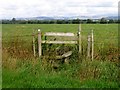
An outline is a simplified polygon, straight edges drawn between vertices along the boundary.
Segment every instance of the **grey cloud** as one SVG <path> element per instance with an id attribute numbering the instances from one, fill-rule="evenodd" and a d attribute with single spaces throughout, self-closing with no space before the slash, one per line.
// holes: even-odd
<path id="1" fill-rule="evenodd" d="M 25 0 L 25 3 L 24 0 L 18 0 L 17 2 L 19 3 L 14 3 L 17 1 L 15 0 L 12 1 L 16 1 L 13 3 L 10 3 L 10 4 L 4 1 L 4 5 L 1 4 L 0 7 L 1 8 L 3 9 L 0 9 L 1 14 L 0 18 L 13 17 L 26 17 L 39 16 L 43 15 L 41 16 L 63 16 L 61 15 L 65 16 L 82 15 L 94 15 L 107 14 L 105 15 L 109 14 L 116 13 L 116 11 L 114 11 L 115 5 L 118 3 L 116 3 L 112 0 L 105 0 L 107 1 L 101 0 L 96 1 L 92 0 L 58 0 L 60 1 L 56 0 L 33 0 L 33 3 L 32 0 Z M 115 0 L 116 2 L 119 0 Z M 114 8 L 111 10 L 109 9 Z"/>
<path id="2" fill-rule="evenodd" d="M 91 3 L 93 2 L 68 2 L 67 5 L 69 7 L 112 7 L 113 6 L 113 2 L 105 2 L 94 4 Z"/>
<path id="3" fill-rule="evenodd" d="M 98 5 L 94 5 L 92 6 L 91 4 L 91 7 L 113 7 L 113 2 L 103 2 L 101 3 L 96 4 Z"/>

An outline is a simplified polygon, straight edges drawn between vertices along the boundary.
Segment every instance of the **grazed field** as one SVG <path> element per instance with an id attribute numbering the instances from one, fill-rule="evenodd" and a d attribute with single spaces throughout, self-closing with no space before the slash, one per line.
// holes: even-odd
<path id="1" fill-rule="evenodd" d="M 49 88 L 61 87 L 66 88 L 102 88 L 119 87 L 118 80 L 118 25 L 116 24 L 82 24 L 82 41 L 83 55 L 82 62 L 79 62 L 78 58 L 75 55 L 77 51 L 73 48 L 74 54 L 73 52 L 73 56 L 70 59 L 70 64 L 68 65 L 59 63 L 59 68 L 55 69 L 51 66 L 54 64 L 49 62 L 53 60 L 47 60 L 46 58 L 40 59 L 36 57 L 36 58 L 33 57 L 32 44 L 32 33 L 34 29 L 37 35 L 37 29 L 40 28 L 44 34 L 44 32 L 46 32 L 50 31 L 55 32 L 70 32 L 77 33 L 78 27 L 78 25 L 74 24 L 5 24 L 4 23 L 2 32 L 3 38 L 2 37 L 3 51 L 3 86 L 4 88 L 8 87 L 10 88 L 14 87 L 15 88 L 19 87 L 19 88 L 23 87 L 40 88 L 40 87 Z M 85 58 L 87 49 L 87 36 L 91 31 L 92 28 L 94 31 L 94 61 L 90 61 Z M 55 50 L 55 46 L 52 46 L 51 52 Z M 54 52 L 52 53 L 54 57 Z"/>
<path id="2" fill-rule="evenodd" d="M 9 47 L 9 51 L 11 51 L 11 46 L 13 50 L 15 48 L 22 52 L 23 50 L 28 53 L 29 51 L 29 55 L 33 53 L 32 50 L 32 34 L 33 30 L 36 30 L 36 39 L 37 37 L 37 29 L 40 28 L 43 33 L 46 32 L 50 31 L 55 32 L 70 32 L 77 33 L 78 29 L 78 25 L 74 24 L 55 24 L 22 24 L 10 24 L 6 25 L 3 25 L 3 43 L 3 48 Z M 103 57 L 105 59 L 106 57 L 112 59 L 113 61 L 112 57 L 117 55 L 118 45 L 118 25 L 116 24 L 107 24 L 109 25 L 103 24 L 82 24 L 82 33 L 81 31 L 82 39 L 82 45 L 84 54 L 84 56 L 86 52 L 87 42 L 87 37 L 88 33 L 90 33 L 92 28 L 94 31 L 94 47 L 95 45 L 94 52 L 95 50 L 94 57 L 101 59 Z M 100 57 L 101 55 L 102 57 Z"/>
<path id="3" fill-rule="evenodd" d="M 3 29 L 2 34 L 3 32 L 2 36 L 3 34 L 3 42 L 6 41 L 10 40 L 12 38 L 7 38 L 10 37 L 15 36 L 20 35 L 18 36 L 31 35 L 34 29 L 35 30 L 36 30 L 37 33 L 37 29 L 40 28 L 42 32 L 48 32 L 48 31 L 52 32 L 50 31 L 55 32 L 72 32 L 77 33 L 78 29 L 78 25 L 74 24 L 61 24 L 63 25 L 59 24 L 6 24 L 5 26 L 5 23 L 2 27 Z M 108 43 L 113 43 L 115 45 L 119 44 L 117 43 L 118 39 L 118 25 L 116 24 L 107 24 L 109 25 L 103 24 L 82 24 L 82 31 L 83 39 L 91 30 L 92 28 L 94 31 L 95 42 L 100 42 L 98 43 L 102 42 L 106 43 L 110 42 Z M 32 40 L 31 37 L 24 37 L 27 39 Z M 22 38 L 24 39 L 23 36 Z"/>

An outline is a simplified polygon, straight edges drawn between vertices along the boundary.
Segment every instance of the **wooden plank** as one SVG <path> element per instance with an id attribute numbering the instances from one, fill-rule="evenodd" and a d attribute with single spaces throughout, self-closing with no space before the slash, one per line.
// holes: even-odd
<path id="1" fill-rule="evenodd" d="M 62 55 L 62 57 L 70 57 L 68 56 L 72 55 L 72 51 L 70 51 Z"/>
<path id="2" fill-rule="evenodd" d="M 77 44 L 77 41 L 42 41 L 42 43 L 46 43 L 51 44 L 49 43 L 54 44 Z"/>
<path id="3" fill-rule="evenodd" d="M 72 51 L 68 51 L 68 52 L 64 54 L 61 56 L 56 56 L 56 59 L 60 59 L 68 57 L 72 55 Z"/>
<path id="4" fill-rule="evenodd" d="M 77 41 L 78 40 L 78 36 L 70 36 L 72 37 L 64 36 L 51 36 L 47 37 L 46 35 L 46 40 L 49 41 Z"/>
<path id="5" fill-rule="evenodd" d="M 42 43 L 41 36 L 41 32 L 39 28 L 38 31 L 38 50 L 39 56 L 40 58 L 42 54 L 42 50 L 41 43 Z"/>
<path id="6" fill-rule="evenodd" d="M 75 34 L 73 33 L 67 33 L 55 32 L 47 32 L 43 35 L 48 36 L 75 36 Z"/>

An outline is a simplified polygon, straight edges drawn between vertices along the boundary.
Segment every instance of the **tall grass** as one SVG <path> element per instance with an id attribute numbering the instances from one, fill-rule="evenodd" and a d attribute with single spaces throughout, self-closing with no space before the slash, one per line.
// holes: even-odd
<path id="1" fill-rule="evenodd" d="M 51 67 L 44 66 L 43 62 L 40 62 L 42 61 L 38 59 L 20 60 L 16 59 L 16 61 L 13 61 L 13 59 L 10 60 L 14 62 L 9 63 L 6 67 L 3 68 L 3 88 L 115 88 L 119 87 L 117 82 L 118 71 L 117 66 L 114 65 L 107 61 L 108 62 L 103 62 L 97 61 L 93 62 L 89 61 L 85 61 L 80 64 L 80 63 L 78 64 L 76 63 L 68 65 L 63 64 L 56 70 Z M 13 65 L 14 63 L 14 66 L 10 66 Z M 4 66 L 6 64 L 5 62 Z"/>
<path id="2" fill-rule="evenodd" d="M 58 25 L 60 24 L 51 25 L 47 24 L 47 25 L 42 24 L 42 25 L 37 24 L 29 25 L 19 25 L 15 24 L 17 25 L 12 24 L 14 25 L 3 25 L 3 37 L 2 41 L 3 47 L 3 55 L 2 59 L 3 63 L 3 88 L 114 88 L 119 87 L 118 80 L 119 77 L 118 72 L 118 54 L 117 39 L 118 41 L 117 32 L 117 25 L 115 24 L 104 25 L 100 24 L 95 25 L 93 24 L 83 24 L 82 27 L 82 58 L 78 60 L 78 49 L 77 45 L 51 45 L 53 44 L 46 45 L 42 45 L 43 51 L 43 56 L 41 59 L 37 57 L 33 57 L 32 44 L 32 30 L 34 29 L 41 28 L 41 29 L 43 33 L 47 31 L 64 32 L 72 32 L 77 33 L 78 25 Z M 94 59 L 93 61 L 89 60 L 86 58 L 87 52 L 87 36 L 90 31 L 90 29 L 94 29 L 95 47 Z M 54 58 L 57 55 L 61 55 L 65 53 L 71 50 L 72 50 L 73 54 L 68 58 L 69 62 L 69 64 L 63 63 L 64 59 L 58 60 Z M 37 38 L 36 36 L 36 40 L 37 42 Z M 37 43 L 36 46 L 37 48 Z M 50 56 L 48 57 L 45 56 Z"/>

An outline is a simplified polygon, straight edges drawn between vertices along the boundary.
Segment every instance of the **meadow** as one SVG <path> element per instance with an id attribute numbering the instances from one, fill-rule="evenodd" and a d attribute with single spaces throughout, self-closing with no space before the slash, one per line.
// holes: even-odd
<path id="1" fill-rule="evenodd" d="M 37 31 L 38 27 L 43 33 L 46 32 L 70 32 L 77 33 L 78 29 L 78 25 L 76 24 L 3 24 L 2 27 L 2 63 L 3 61 L 2 70 L 2 87 L 5 88 L 118 88 L 120 85 L 118 82 L 119 81 L 119 77 L 118 50 L 118 25 L 116 24 L 82 24 L 82 29 L 81 33 L 82 37 L 82 56 L 79 61 L 77 55 L 77 51 L 76 46 L 63 45 L 54 45 L 47 45 L 49 46 L 43 45 L 44 46 L 42 47 L 46 49 L 46 51 L 43 51 L 43 54 L 49 54 L 53 56 L 53 58 L 56 54 L 55 50 L 57 46 L 59 46 L 61 50 L 61 52 L 68 49 L 72 49 L 73 53 L 71 57 L 69 58 L 70 62 L 69 64 L 61 63 L 57 63 L 60 66 L 56 69 L 53 68 L 53 64 L 55 61 L 55 65 L 58 60 L 48 59 L 45 57 L 41 59 L 37 56 L 35 57 L 33 56 L 32 43 L 32 34 L 34 29 L 36 34 L 36 40 L 37 38 Z M 87 48 L 87 35 L 91 32 L 92 28 L 94 32 L 94 60 L 92 61 L 86 58 Z M 48 53 L 46 47 L 47 47 L 51 48 L 50 49 Z M 63 46 L 67 46 L 67 48 L 63 48 Z"/>

